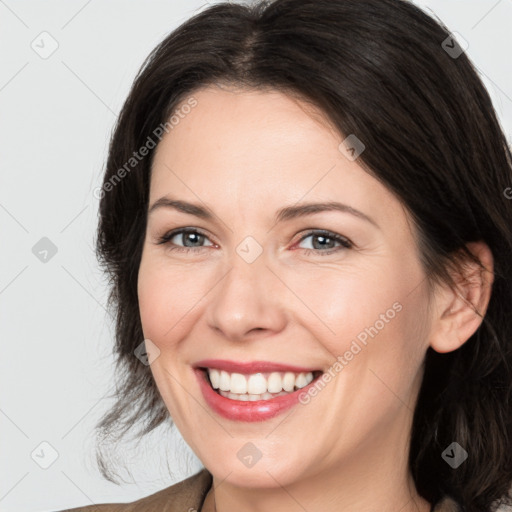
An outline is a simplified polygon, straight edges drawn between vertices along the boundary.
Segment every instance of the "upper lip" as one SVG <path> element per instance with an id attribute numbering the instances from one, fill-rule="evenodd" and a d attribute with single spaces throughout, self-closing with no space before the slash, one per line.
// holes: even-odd
<path id="1" fill-rule="evenodd" d="M 199 368 L 213 368 L 232 373 L 248 374 L 270 372 L 284 372 L 305 373 L 318 371 L 318 368 L 309 368 L 267 361 L 259 361 L 241 362 L 217 359 L 205 359 L 194 364 L 194 367 Z"/>

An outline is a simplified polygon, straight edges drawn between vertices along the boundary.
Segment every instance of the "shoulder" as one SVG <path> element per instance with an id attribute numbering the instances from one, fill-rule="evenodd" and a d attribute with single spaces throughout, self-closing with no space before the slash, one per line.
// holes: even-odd
<path id="1" fill-rule="evenodd" d="M 99 504 L 63 510 L 59 512 L 173 512 L 177 511 L 184 512 L 191 512 L 195 509 L 196 511 L 201 509 L 204 499 L 212 484 L 212 475 L 205 468 L 188 478 L 169 487 L 133 502 L 127 503 L 121 503 Z"/>

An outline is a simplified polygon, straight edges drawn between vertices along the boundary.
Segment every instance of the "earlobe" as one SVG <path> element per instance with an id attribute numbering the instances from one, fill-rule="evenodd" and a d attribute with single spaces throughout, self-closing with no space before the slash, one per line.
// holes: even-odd
<path id="1" fill-rule="evenodd" d="M 492 253 L 488 246 L 483 241 L 467 243 L 467 247 L 480 262 L 484 268 L 470 260 L 465 263 L 462 268 L 463 275 L 459 274 L 455 277 L 456 290 L 446 287 L 440 288 L 435 292 L 436 312 L 433 320 L 430 341 L 430 345 L 436 352 L 443 353 L 454 351 L 464 344 L 477 330 L 481 324 L 485 315 L 490 300 L 492 285 L 494 278 Z"/>

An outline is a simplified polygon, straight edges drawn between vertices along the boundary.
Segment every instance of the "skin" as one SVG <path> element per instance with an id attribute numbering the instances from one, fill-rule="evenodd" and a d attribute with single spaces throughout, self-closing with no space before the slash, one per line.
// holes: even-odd
<path id="1" fill-rule="evenodd" d="M 344 138 L 312 106 L 279 92 L 212 86 L 193 93 L 198 103 L 159 143 L 153 164 L 149 205 L 164 196 L 205 205 L 215 216 L 212 222 L 168 208 L 158 208 L 149 215 L 138 281 L 139 305 L 144 334 L 161 350 L 150 369 L 171 416 L 186 441 L 213 476 L 216 511 L 312 511 L 363 512 L 375 511 L 428 512 L 431 506 L 417 494 L 406 462 L 413 409 L 422 376 L 422 364 L 428 346 L 443 353 L 458 348 L 477 328 L 481 320 L 470 305 L 484 312 L 490 296 L 491 276 L 457 292 L 437 285 L 431 295 L 419 258 L 415 233 L 405 208 L 393 194 L 337 148 Z M 214 413 L 205 402 L 191 366 L 205 357 L 245 361 L 264 360 L 328 370 L 365 328 L 373 325 L 398 301 L 402 308 L 307 405 L 300 404 L 271 420 L 255 423 L 230 421 Z M 340 201 L 371 217 L 377 225 L 347 213 L 327 211 L 275 224 L 273 217 L 277 209 L 300 202 Z M 252 236 L 264 251 L 252 264 L 240 257 L 235 249 L 248 236 Z M 309 229 L 329 230 L 349 239 L 355 246 L 347 249 L 332 240 L 322 247 L 321 232 L 300 241 Z M 158 244 L 159 238 L 173 229 L 196 227 L 206 236 L 202 241 L 178 234 L 168 244 Z M 261 459 L 248 469 L 236 454 L 249 441 L 262 453 Z M 473 243 L 471 248 L 491 270 L 493 257 L 484 243 Z M 170 250 L 173 245 L 193 247 L 188 253 Z M 328 256 L 321 252 L 338 249 Z"/>

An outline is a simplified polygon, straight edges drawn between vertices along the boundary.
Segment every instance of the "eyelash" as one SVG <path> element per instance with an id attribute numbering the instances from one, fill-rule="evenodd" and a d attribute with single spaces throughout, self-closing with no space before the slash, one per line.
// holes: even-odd
<path id="1" fill-rule="evenodd" d="M 338 242 L 343 246 L 327 250 L 311 249 L 302 249 L 305 255 L 309 255 L 313 253 L 324 256 L 329 255 L 344 249 L 351 249 L 355 245 L 349 240 L 342 236 L 327 230 L 317 230 L 311 230 L 304 234 L 297 243 L 301 242 L 312 235 L 321 236 L 335 242 Z M 174 236 L 182 234 L 197 234 L 208 238 L 206 234 L 195 228 L 181 228 L 167 233 L 158 239 L 157 245 L 169 244 L 169 242 Z M 173 244 L 170 244 L 169 250 L 187 253 L 191 251 L 198 252 L 206 247 L 196 247 L 198 248 L 177 246 Z"/>

